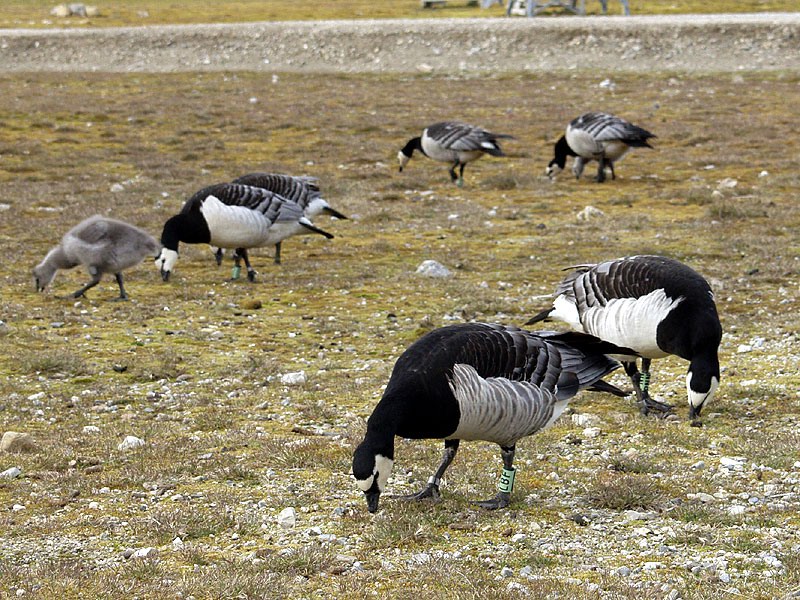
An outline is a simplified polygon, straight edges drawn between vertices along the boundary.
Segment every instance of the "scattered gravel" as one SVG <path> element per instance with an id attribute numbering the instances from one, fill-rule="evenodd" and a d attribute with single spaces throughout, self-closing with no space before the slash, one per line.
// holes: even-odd
<path id="1" fill-rule="evenodd" d="M 763 13 L 759 14 L 533 18 L 378 20 L 228 24 L 53 30 L 0 30 L 0 70 L 7 72 L 52 71 L 162 72 L 236 70 L 278 72 L 365 72 L 440 73 L 522 71 L 550 71 L 562 69 L 608 69 L 644 72 L 656 69 L 684 71 L 793 70 L 800 68 L 800 13 Z"/>

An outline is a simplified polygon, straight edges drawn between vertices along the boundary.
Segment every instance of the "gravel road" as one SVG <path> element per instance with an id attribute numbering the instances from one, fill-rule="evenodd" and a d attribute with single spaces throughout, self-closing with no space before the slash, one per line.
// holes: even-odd
<path id="1" fill-rule="evenodd" d="M 763 13 L 735 15 L 708 15 L 470 19 L 381 20 L 302 22 L 268 22 L 239 24 L 43 30 L 0 30 L 0 72 L 69 72 L 92 71 L 121 72 L 159 72 L 237 70 L 284 72 L 438 73 L 607 69 L 634 71 L 729 72 L 743 70 L 800 70 L 800 13 Z"/>

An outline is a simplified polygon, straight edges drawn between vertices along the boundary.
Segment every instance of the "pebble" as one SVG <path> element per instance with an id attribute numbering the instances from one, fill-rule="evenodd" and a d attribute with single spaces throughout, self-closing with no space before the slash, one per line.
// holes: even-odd
<path id="1" fill-rule="evenodd" d="M 514 543 L 518 543 L 526 540 L 529 537 L 525 534 L 519 533 L 518 534 L 514 534 L 511 538 L 511 542 Z"/>
<path id="2" fill-rule="evenodd" d="M 142 439 L 132 435 L 127 435 L 124 439 L 118 446 L 118 450 L 125 451 L 130 450 L 144 446 L 147 443 Z"/>
<path id="3" fill-rule="evenodd" d="M 141 548 L 134 551 L 132 553 L 130 556 L 131 559 L 144 559 L 153 558 L 157 557 L 158 553 L 158 549 L 153 547 L 144 547 L 146 548 Z"/>
<path id="4" fill-rule="evenodd" d="M 82 428 L 82 432 L 85 434 L 91 434 L 100 433 L 100 430 L 101 431 L 99 427 L 94 425 L 87 425 Z"/>
<path id="5" fill-rule="evenodd" d="M 593 439 L 599 437 L 601 434 L 601 429 L 598 427 L 586 427 L 582 432 L 583 436 L 588 439 Z"/>
<path id="6" fill-rule="evenodd" d="M 616 569 L 615 574 L 623 577 L 627 577 L 631 575 L 632 570 L 627 566 L 623 566 Z"/>
<path id="7" fill-rule="evenodd" d="M 12 507 L 12 511 L 15 512 L 19 512 L 25 510 L 26 507 L 24 505 L 20 504 L 13 504 Z"/>
<path id="8" fill-rule="evenodd" d="M 11 431 L 6 431 L 0 440 L 0 452 L 30 452 L 36 450 L 37 447 L 32 436 L 26 433 Z"/>
<path id="9" fill-rule="evenodd" d="M 280 512 L 277 518 L 277 521 L 280 526 L 285 529 L 289 529 L 295 526 L 296 522 L 296 510 L 292 507 L 287 507 Z"/>
<path id="10" fill-rule="evenodd" d="M 581 427 L 587 427 L 596 424 L 599 420 L 598 416 L 582 413 L 571 414 L 571 422 L 575 425 Z"/>
<path id="11" fill-rule="evenodd" d="M 0 479 L 13 479 L 17 477 L 22 473 L 21 469 L 15 466 L 7 469 L 1 472 L 0 473 Z"/>
<path id="12" fill-rule="evenodd" d="M 505 578 L 509 578 L 513 577 L 513 570 L 509 567 L 506 566 L 502 568 L 500 573 L 501 577 Z"/>
<path id="13" fill-rule="evenodd" d="M 285 385 L 289 385 L 291 386 L 304 384 L 307 380 L 306 376 L 305 371 L 294 372 L 286 373 L 280 376 L 280 382 Z"/>
<path id="14" fill-rule="evenodd" d="M 452 272 L 446 267 L 440 263 L 434 260 L 425 260 L 416 268 L 416 273 L 423 276 L 434 278 L 444 278 L 452 276 Z"/>
<path id="15" fill-rule="evenodd" d="M 588 221 L 592 219 L 604 217 L 605 213 L 601 210 L 593 206 L 589 205 L 576 214 L 576 219 L 579 221 Z"/>

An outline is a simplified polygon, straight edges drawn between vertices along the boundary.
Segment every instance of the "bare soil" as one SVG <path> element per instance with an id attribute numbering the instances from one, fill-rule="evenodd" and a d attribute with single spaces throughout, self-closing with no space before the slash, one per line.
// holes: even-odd
<path id="1" fill-rule="evenodd" d="M 484 19 L 440 19 L 291 22 L 110 28 L 91 30 L 0 30 L 0 70 L 8 72 L 47 71 L 157 72 L 224 70 L 373 73 L 434 72 L 442 73 L 543 71 L 582 69 L 646 72 L 654 70 L 700 72 L 752 70 L 797 70 L 800 63 L 800 13 L 765 13 L 737 15 L 698 15 Z"/>

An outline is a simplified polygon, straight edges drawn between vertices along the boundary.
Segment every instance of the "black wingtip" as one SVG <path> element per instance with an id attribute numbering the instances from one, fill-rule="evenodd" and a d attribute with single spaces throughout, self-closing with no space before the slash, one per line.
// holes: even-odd
<path id="1" fill-rule="evenodd" d="M 328 239 L 333 239 L 334 235 L 327 232 L 309 223 L 301 222 L 301 225 L 313 232 L 324 236 Z"/>
<path id="2" fill-rule="evenodd" d="M 533 317 L 527 321 L 526 320 L 525 326 L 530 325 L 546 320 L 553 311 L 553 307 L 548 309 L 544 310 Z"/>
<path id="3" fill-rule="evenodd" d="M 623 390 L 614 385 L 602 380 L 598 380 L 589 387 L 587 391 L 603 392 L 611 394 L 618 397 L 626 397 L 632 392 Z"/>
<path id="4" fill-rule="evenodd" d="M 335 218 L 343 220 L 348 220 L 348 217 L 336 210 L 329 206 L 326 206 L 323 210 L 323 212 Z"/>
<path id="5" fill-rule="evenodd" d="M 580 391 L 580 384 L 578 376 L 574 372 L 568 371 L 563 371 L 559 377 L 556 388 L 556 399 L 563 400 L 574 397 Z"/>

